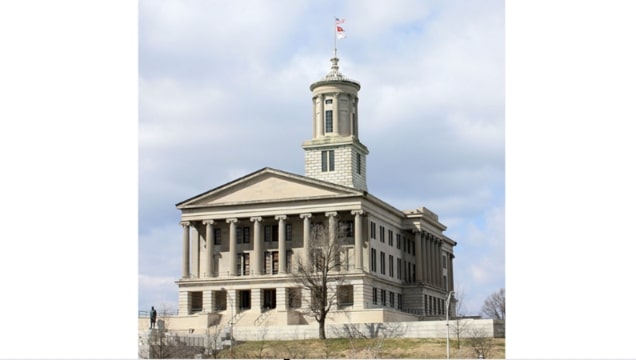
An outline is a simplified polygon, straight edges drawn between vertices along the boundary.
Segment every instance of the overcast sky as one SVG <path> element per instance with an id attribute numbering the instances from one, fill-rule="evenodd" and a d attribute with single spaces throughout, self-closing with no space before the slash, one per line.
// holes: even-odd
<path id="1" fill-rule="evenodd" d="M 165 304 L 177 308 L 177 287 L 173 282 L 180 277 L 181 239 L 180 215 L 174 204 L 266 166 L 304 175 L 304 154 L 300 143 L 311 138 L 312 101 L 309 85 L 324 76 L 329 70 L 334 44 L 333 17 L 343 18 L 347 38 L 337 41 L 341 72 L 361 83 L 359 114 L 361 140 L 369 149 L 367 176 L 369 192 L 402 210 L 425 206 L 439 215 L 440 221 L 448 227 L 446 235 L 456 240 L 455 287 L 464 294 L 464 312 L 475 316 L 487 295 L 505 286 L 504 249 L 504 152 L 504 4 L 503 0 L 469 1 L 201 1 L 141 0 L 139 12 L 139 309 Z"/>

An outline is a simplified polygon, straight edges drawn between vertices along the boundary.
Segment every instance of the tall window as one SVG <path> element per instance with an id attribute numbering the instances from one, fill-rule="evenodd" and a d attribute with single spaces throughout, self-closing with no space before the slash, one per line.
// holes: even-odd
<path id="1" fill-rule="evenodd" d="M 375 272 L 377 271 L 376 260 L 376 249 L 372 248 L 371 251 L 371 271 Z"/>
<path id="2" fill-rule="evenodd" d="M 361 155 L 360 153 L 356 153 L 356 172 L 359 174 L 361 174 Z"/>
<path id="3" fill-rule="evenodd" d="M 396 263 L 397 271 L 397 278 L 398 280 L 402 280 L 402 266 L 401 259 L 399 258 L 397 258 L 397 265 Z"/>
<path id="4" fill-rule="evenodd" d="M 385 273 L 385 254 L 384 252 L 380 252 L 380 271 L 383 276 Z"/>
<path id="5" fill-rule="evenodd" d="M 214 245 L 220 245 L 221 243 L 221 228 L 214 228 Z"/>
<path id="6" fill-rule="evenodd" d="M 286 225 L 286 241 L 292 241 L 292 224 L 288 223 Z"/>
<path id="7" fill-rule="evenodd" d="M 378 291 L 377 291 L 378 289 L 374 287 L 373 290 L 373 304 L 377 304 L 378 302 Z"/>
<path id="8" fill-rule="evenodd" d="M 330 171 L 334 171 L 335 169 L 335 155 L 334 150 L 326 150 L 321 152 L 322 171 L 325 172 Z"/>
<path id="9" fill-rule="evenodd" d="M 393 255 L 389 255 L 389 275 L 390 277 L 394 277 L 394 259 Z"/>
<path id="10" fill-rule="evenodd" d="M 396 234 L 396 247 L 397 249 L 401 249 L 401 236 L 400 234 Z"/>
<path id="11" fill-rule="evenodd" d="M 394 236 L 393 236 L 394 234 L 392 230 L 388 230 L 388 244 L 389 246 L 393 246 L 393 240 Z"/>
<path id="12" fill-rule="evenodd" d="M 371 234 L 370 235 L 371 238 L 374 239 L 376 238 L 376 224 L 373 222 L 371 222 L 370 231 Z"/>
<path id="13" fill-rule="evenodd" d="M 392 308 L 396 307 L 395 306 L 395 296 L 394 292 L 390 291 L 389 294 L 389 306 Z"/>
<path id="14" fill-rule="evenodd" d="M 387 301 L 386 296 L 386 290 L 382 289 L 381 290 L 381 304 L 384 306 L 386 306 Z"/>
<path id="15" fill-rule="evenodd" d="M 326 133 L 330 133 L 333 132 L 333 111 L 331 110 L 326 110 L 325 113 L 325 131 Z"/>
<path id="16" fill-rule="evenodd" d="M 380 242 L 384 243 L 385 241 L 385 228 L 384 226 L 380 226 L 379 228 L 380 232 Z"/>

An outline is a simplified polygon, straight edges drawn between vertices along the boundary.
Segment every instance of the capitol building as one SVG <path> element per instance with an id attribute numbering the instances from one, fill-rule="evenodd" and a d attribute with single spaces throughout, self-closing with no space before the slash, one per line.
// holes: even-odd
<path id="1" fill-rule="evenodd" d="M 446 229 L 435 213 L 423 206 L 415 209 L 400 210 L 372 195 L 366 182 L 368 148 L 359 139 L 359 128 L 365 124 L 358 116 L 360 83 L 344 76 L 339 70 L 339 58 L 331 58 L 331 68 L 323 78 L 310 85 L 312 105 L 311 115 L 312 138 L 301 143 L 305 156 L 305 174 L 301 175 L 266 167 L 175 204 L 181 213 L 182 241 L 182 272 L 178 281 L 178 315 L 171 319 L 170 327 L 203 334 L 212 324 L 230 323 L 235 327 L 310 325 L 317 321 L 307 314 L 308 292 L 294 278 L 299 263 L 309 258 L 312 239 L 311 230 L 318 223 L 330 229 L 337 228 L 342 235 L 337 275 L 340 281 L 331 290 L 335 299 L 327 323 L 398 322 L 440 319 L 446 315 L 448 293 L 454 289 L 454 241 L 443 234 Z"/>

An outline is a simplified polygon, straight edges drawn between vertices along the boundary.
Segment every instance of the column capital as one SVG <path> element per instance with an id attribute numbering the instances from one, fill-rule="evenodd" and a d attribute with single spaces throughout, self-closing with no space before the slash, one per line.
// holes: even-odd
<path id="1" fill-rule="evenodd" d="M 417 229 L 411 229 L 411 231 L 413 234 L 414 235 L 420 234 L 424 232 L 423 231 L 419 229 L 415 228 Z"/>
<path id="2" fill-rule="evenodd" d="M 190 226 L 192 225 L 190 221 L 182 221 L 181 220 L 180 225 L 184 227 Z"/>
<path id="3" fill-rule="evenodd" d="M 275 215 L 275 220 L 285 220 L 287 219 L 287 215 Z"/>
<path id="4" fill-rule="evenodd" d="M 250 220 L 252 222 L 260 222 L 262 221 L 262 217 L 260 216 L 254 216 L 256 217 L 251 217 Z"/>
<path id="5" fill-rule="evenodd" d="M 228 218 L 227 220 L 226 218 L 226 223 L 234 223 L 238 222 L 238 219 L 236 218 Z"/>
<path id="6" fill-rule="evenodd" d="M 335 217 L 339 214 L 336 212 L 327 212 L 326 211 L 325 216 L 330 217 Z"/>
<path id="7" fill-rule="evenodd" d="M 300 218 L 304 219 L 307 218 L 307 219 L 312 217 L 312 214 L 310 213 L 303 213 L 305 214 L 300 214 Z"/>
<path id="8" fill-rule="evenodd" d="M 212 219 L 208 219 L 210 220 L 203 220 L 203 224 L 206 225 L 212 225 L 216 222 Z"/>
<path id="9" fill-rule="evenodd" d="M 352 215 L 361 216 L 362 216 L 366 214 L 363 210 L 359 209 L 360 210 L 352 210 L 351 213 Z"/>

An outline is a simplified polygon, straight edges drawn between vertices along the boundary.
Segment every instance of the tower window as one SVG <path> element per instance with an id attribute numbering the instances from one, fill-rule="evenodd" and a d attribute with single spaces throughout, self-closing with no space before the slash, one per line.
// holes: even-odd
<path id="1" fill-rule="evenodd" d="M 356 153 L 356 170 L 358 174 L 361 174 L 361 155 L 360 153 Z"/>
<path id="2" fill-rule="evenodd" d="M 334 150 L 325 150 L 327 151 L 322 151 L 321 156 L 322 154 L 322 170 L 323 172 L 330 171 L 334 171 L 335 169 L 335 155 Z"/>
<path id="3" fill-rule="evenodd" d="M 332 104 L 333 100 L 334 99 L 326 99 L 325 102 L 325 104 Z"/>
<path id="4" fill-rule="evenodd" d="M 331 110 L 326 110 L 325 113 L 325 131 L 326 133 L 330 133 L 333 132 L 333 111 Z"/>

